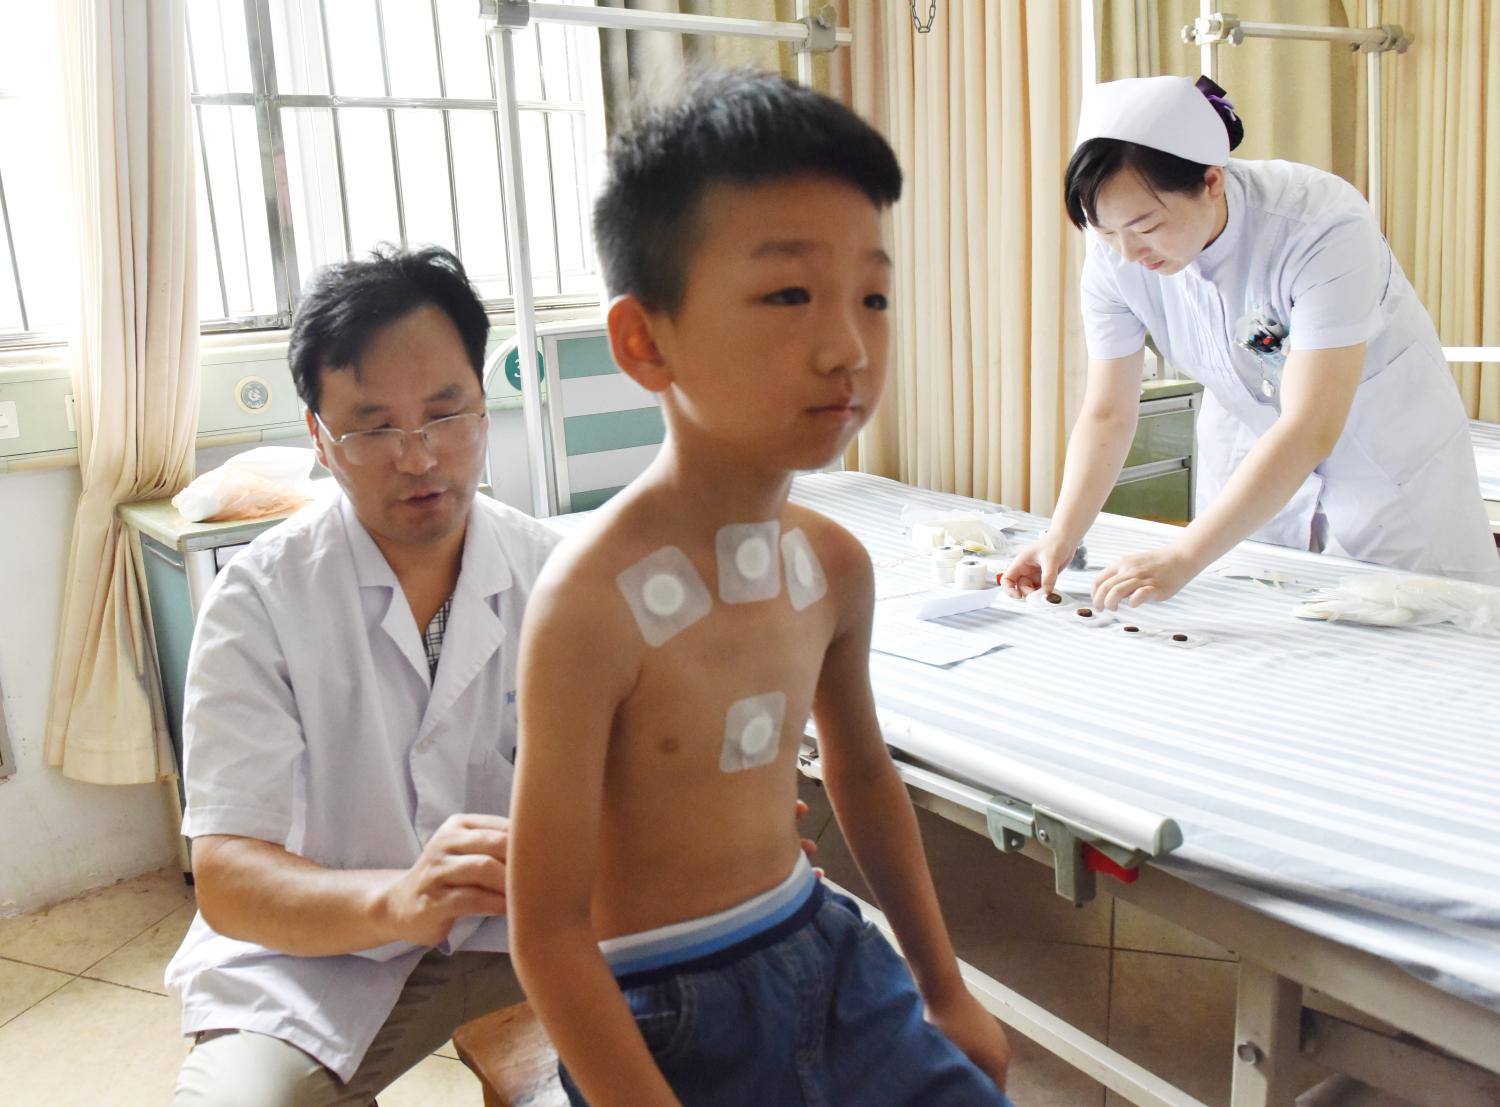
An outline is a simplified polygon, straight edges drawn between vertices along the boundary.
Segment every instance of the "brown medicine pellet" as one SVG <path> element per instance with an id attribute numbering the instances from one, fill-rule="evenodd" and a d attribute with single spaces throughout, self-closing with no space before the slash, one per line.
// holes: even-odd
<path id="1" fill-rule="evenodd" d="M 1046 598 L 1046 602 L 1056 605 L 1062 603 L 1062 597 L 1054 592 L 1048 594 Z"/>
<path id="2" fill-rule="evenodd" d="M 1176 633 L 1171 636 L 1171 640 L 1175 642 L 1186 642 L 1189 640 L 1187 635 L 1180 633 Z"/>
<path id="3" fill-rule="evenodd" d="M 1076 613 L 1079 617 L 1090 618 L 1093 616 L 1093 612 L 1090 608 L 1084 607 L 1078 609 Z"/>
<path id="4" fill-rule="evenodd" d="M 1126 633 L 1138 633 L 1140 628 L 1134 625 L 1126 625 L 1121 629 Z"/>

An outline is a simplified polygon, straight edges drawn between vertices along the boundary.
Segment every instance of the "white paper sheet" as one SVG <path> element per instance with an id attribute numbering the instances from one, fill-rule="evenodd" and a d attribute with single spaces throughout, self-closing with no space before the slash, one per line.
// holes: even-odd
<path id="1" fill-rule="evenodd" d="M 940 626 L 908 616 L 885 617 L 877 616 L 874 623 L 871 648 L 878 652 L 906 658 L 935 666 L 947 666 L 1005 647 L 1005 643 L 987 635 Z"/>

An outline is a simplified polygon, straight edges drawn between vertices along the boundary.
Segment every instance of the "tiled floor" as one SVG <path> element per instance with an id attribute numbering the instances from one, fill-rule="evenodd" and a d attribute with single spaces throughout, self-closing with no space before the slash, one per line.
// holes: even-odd
<path id="1" fill-rule="evenodd" d="M 179 1005 L 162 987 L 163 969 L 193 919 L 192 894 L 175 871 L 164 870 L 102 889 L 34 915 L 0 920 L 0 1103 L 9 1107 L 161 1107 L 171 1101 L 176 1072 L 187 1047 L 178 1033 Z M 450 1043 L 416 1067 L 380 1096 L 381 1107 L 482 1107 L 479 1083 L 456 1058 Z"/>
<path id="2" fill-rule="evenodd" d="M 999 855 L 979 836 L 922 813 L 923 838 L 959 955 L 1213 1106 L 1228 1103 L 1234 968 L 1229 953 L 1108 896 L 1077 910 L 1052 893 L 1048 871 L 1028 859 Z M 192 920 L 192 896 L 176 872 L 164 870 L 94 892 L 39 914 L 0 920 L 0 1102 L 9 1107 L 142 1107 L 170 1103 L 176 1070 L 187 1047 L 178 1034 L 178 1005 L 162 988 L 163 968 Z M 1019 1107 L 1117 1107 L 1125 1102 L 1014 1033 L 1016 1057 L 1010 1091 Z M 481 1107 L 481 1089 L 448 1046 L 424 1061 L 379 1097 L 382 1107 Z M 833 880 L 861 892 L 861 883 L 818 788 L 802 790 L 812 807 L 804 832 L 820 840 L 819 860 Z M 1361 1107 L 1402 1107 L 1384 1097 L 1361 1101 Z"/>

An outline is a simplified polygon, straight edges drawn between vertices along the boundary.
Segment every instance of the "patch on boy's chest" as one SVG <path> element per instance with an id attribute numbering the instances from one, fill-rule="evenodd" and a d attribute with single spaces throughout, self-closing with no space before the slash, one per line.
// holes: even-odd
<path id="1" fill-rule="evenodd" d="M 828 593 L 828 581 L 812 543 L 800 527 L 782 533 L 779 521 L 768 522 L 724 525 L 716 535 L 712 579 L 718 584 L 716 593 L 689 555 L 677 546 L 664 546 L 619 573 L 616 582 L 646 643 L 654 648 L 662 646 L 721 610 L 781 603 L 785 581 L 785 603 L 798 613 L 814 606 Z"/>

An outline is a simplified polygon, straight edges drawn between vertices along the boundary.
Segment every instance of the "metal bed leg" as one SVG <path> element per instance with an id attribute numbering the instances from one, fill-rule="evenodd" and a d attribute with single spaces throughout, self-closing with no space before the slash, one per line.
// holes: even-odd
<path id="1" fill-rule="evenodd" d="M 1231 1107 L 1293 1107 L 1296 1095 L 1295 1079 L 1299 1066 L 1302 986 L 1252 963 L 1242 962 L 1239 969 Z"/>

